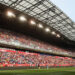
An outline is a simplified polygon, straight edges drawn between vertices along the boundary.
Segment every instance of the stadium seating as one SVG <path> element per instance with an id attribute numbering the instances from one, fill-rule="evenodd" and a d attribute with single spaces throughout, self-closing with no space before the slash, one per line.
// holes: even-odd
<path id="1" fill-rule="evenodd" d="M 63 57 L 50 55 L 37 53 L 26 52 L 13 50 L 11 49 L 2 49 L 4 48 L 0 49 L 0 67 L 4 67 L 8 66 L 6 67 L 20 66 L 39 66 L 37 65 L 42 66 L 74 66 L 75 64 L 75 59 L 67 57 Z"/>
<path id="2" fill-rule="evenodd" d="M 2 29 L 0 29 L 0 43 L 11 45 L 13 45 L 17 47 L 17 46 L 21 47 L 25 47 L 23 48 L 27 47 L 28 48 L 29 47 L 33 49 L 35 49 L 39 50 L 37 49 L 42 50 L 46 50 L 47 51 L 48 50 L 54 53 L 55 52 L 61 54 L 66 54 L 74 56 L 73 55 L 75 56 L 75 52 L 73 52 L 59 48 L 55 46 L 53 46 L 49 44 L 38 40 L 30 37 L 28 36 L 22 35 L 24 34 L 19 34 L 14 32 Z"/>

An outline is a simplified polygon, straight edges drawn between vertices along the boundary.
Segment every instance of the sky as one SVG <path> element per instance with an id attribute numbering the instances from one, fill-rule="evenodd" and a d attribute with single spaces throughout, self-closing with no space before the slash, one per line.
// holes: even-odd
<path id="1" fill-rule="evenodd" d="M 66 14 L 67 14 L 68 18 L 69 16 L 75 23 L 75 0 L 49 0 L 52 2 L 59 8 Z"/>

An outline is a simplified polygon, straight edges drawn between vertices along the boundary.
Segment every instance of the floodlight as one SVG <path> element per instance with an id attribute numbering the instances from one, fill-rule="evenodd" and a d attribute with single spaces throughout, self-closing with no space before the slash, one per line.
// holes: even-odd
<path id="1" fill-rule="evenodd" d="M 60 35 L 59 34 L 55 35 L 59 38 L 60 38 Z"/>
<path id="2" fill-rule="evenodd" d="M 7 11 L 7 16 L 10 17 L 15 17 L 15 14 L 11 11 Z"/>
<path id="3" fill-rule="evenodd" d="M 27 19 L 26 20 L 25 16 L 20 16 L 19 19 L 21 21 L 26 21 Z"/>
<path id="4" fill-rule="evenodd" d="M 56 34 L 55 31 L 50 32 L 54 35 Z"/>
<path id="5" fill-rule="evenodd" d="M 45 28 L 45 31 L 48 32 L 51 30 L 49 28 Z"/>
<path id="6" fill-rule="evenodd" d="M 31 25 L 35 25 L 37 23 L 33 20 L 31 20 L 30 23 Z"/>
<path id="7" fill-rule="evenodd" d="M 42 24 L 38 24 L 39 29 L 40 28 L 43 28 L 43 25 Z"/>

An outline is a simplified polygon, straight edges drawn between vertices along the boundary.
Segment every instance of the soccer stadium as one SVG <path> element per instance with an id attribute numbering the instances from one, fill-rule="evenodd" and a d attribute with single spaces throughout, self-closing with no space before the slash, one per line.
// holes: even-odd
<path id="1" fill-rule="evenodd" d="M 49 0 L 0 0 L 0 75 L 42 75 L 67 75 L 65 74 L 71 75 L 75 75 L 75 24 L 70 17 L 66 15 L 62 10 Z"/>

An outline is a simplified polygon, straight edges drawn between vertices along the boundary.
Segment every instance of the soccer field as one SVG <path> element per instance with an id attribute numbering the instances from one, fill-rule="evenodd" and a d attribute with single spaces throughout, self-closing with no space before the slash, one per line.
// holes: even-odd
<path id="1" fill-rule="evenodd" d="M 0 75 L 75 75 L 75 68 L 74 67 L 70 67 L 68 68 L 58 68 L 44 69 L 28 69 L 14 70 L 2 70 L 0 71 Z"/>

